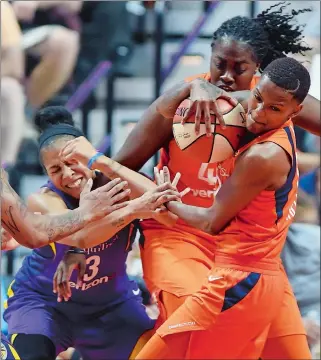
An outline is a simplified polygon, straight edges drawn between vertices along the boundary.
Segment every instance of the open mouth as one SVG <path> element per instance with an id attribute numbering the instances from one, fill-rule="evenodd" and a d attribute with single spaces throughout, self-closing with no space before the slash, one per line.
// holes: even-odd
<path id="1" fill-rule="evenodd" d="M 65 186 L 65 187 L 70 189 L 74 189 L 79 187 L 82 181 L 82 178 L 80 178 L 71 183 Z"/>

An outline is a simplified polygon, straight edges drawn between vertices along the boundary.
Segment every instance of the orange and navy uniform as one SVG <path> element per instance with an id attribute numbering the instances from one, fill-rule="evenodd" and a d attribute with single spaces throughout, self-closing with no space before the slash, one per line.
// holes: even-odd
<path id="1" fill-rule="evenodd" d="M 198 229 L 192 227 L 179 220 L 175 227 L 170 229 L 153 220 L 144 220 L 142 224 L 145 240 L 143 244 L 141 253 L 143 262 L 144 276 L 149 290 L 158 294 L 163 291 L 172 294 L 176 297 L 186 296 L 192 294 L 200 289 L 200 280 L 206 277 L 212 266 L 216 251 L 216 242 L 221 250 L 226 237 L 226 233 L 216 238 Z M 162 149 L 158 167 L 168 166 L 172 179 L 178 171 L 182 174 L 178 185 L 179 191 L 189 187 L 193 190 L 183 198 L 183 202 L 190 205 L 205 207 L 210 207 L 219 189 L 230 174 L 229 164 L 233 164 L 235 157 L 225 161 L 224 167 L 222 163 L 208 164 L 189 158 L 178 147 L 173 138 L 167 147 Z M 296 300 L 292 289 L 286 276 L 284 276 L 286 283 L 285 294 L 281 310 L 278 316 L 271 325 L 268 338 L 274 338 L 297 334 L 306 334 Z M 165 308 L 163 302 L 159 300 L 159 305 L 161 312 L 159 319 L 160 324 L 172 312 Z M 270 198 L 270 205 L 279 204 L 274 209 L 281 209 L 281 194 L 277 191 L 276 196 Z M 253 211 L 254 233 L 259 233 L 259 227 L 256 223 L 256 215 Z M 259 80 L 259 76 L 252 79 L 251 89 L 253 89 Z M 187 80 L 199 77 L 209 80 L 209 74 L 201 74 Z M 289 145 L 286 141 L 284 127 L 282 131 L 287 150 L 290 151 Z M 260 251 L 260 245 L 253 241 L 252 247 L 258 246 L 256 250 Z M 233 226 L 228 228 L 232 231 L 237 231 L 235 222 Z M 286 204 L 282 209 L 284 215 L 288 210 Z M 243 237 L 250 228 L 248 227 L 243 229 Z M 241 219 L 245 214 L 247 210 L 245 208 L 240 215 Z M 265 218 L 265 225 L 273 221 Z M 284 221 L 283 217 L 278 223 L 278 227 Z M 276 231 L 274 222 L 271 230 Z M 275 210 L 273 215 L 282 213 Z M 260 200 L 265 201 L 266 199 L 263 195 Z M 286 230 L 281 233 L 285 236 Z"/>
<path id="2" fill-rule="evenodd" d="M 150 291 L 155 292 L 166 291 L 177 296 L 189 295 L 199 288 L 199 276 L 205 276 L 211 265 L 215 250 L 215 243 L 212 236 L 179 220 L 174 228 L 170 229 L 154 220 L 150 219 L 142 222 L 145 240 L 142 244 L 142 256 L 145 280 Z M 173 138 L 166 147 L 162 148 L 158 168 L 168 167 L 172 179 L 178 171 L 182 174 L 177 188 L 181 191 L 188 187 L 192 189 L 182 200 L 185 204 L 203 207 L 210 207 L 216 194 L 222 185 L 221 179 L 227 176 L 218 163 L 203 163 L 186 155 L 177 145 Z M 185 79 L 191 81 L 197 78 L 202 78 L 209 81 L 210 77 L 209 73 L 204 73 Z M 189 277 L 184 278 L 180 275 L 182 267 L 186 269 L 194 268 Z M 255 86 L 258 79 L 254 79 L 251 85 Z"/>
<path id="3" fill-rule="evenodd" d="M 232 173 L 239 155 L 255 144 L 268 141 L 278 144 L 288 155 L 291 159 L 292 163 L 291 169 L 286 182 L 281 188 L 275 191 L 270 191 L 266 190 L 262 192 L 252 201 L 250 205 L 240 211 L 224 230 L 218 234 L 215 238 L 218 253 L 224 250 L 224 253 L 269 259 L 279 259 L 280 254 L 286 239 L 288 228 L 294 218 L 297 199 L 298 180 L 299 176 L 296 157 L 296 145 L 294 131 L 290 120 L 280 129 L 271 131 L 257 138 L 249 144 L 242 147 L 234 157 L 226 160 L 222 165 L 227 173 Z M 231 237 L 235 240 L 235 244 L 231 244 Z M 222 178 L 222 183 L 226 180 Z"/>
<path id="4" fill-rule="evenodd" d="M 282 309 L 287 283 L 281 268 L 280 255 L 288 229 L 293 219 L 295 212 L 298 183 L 298 174 L 294 130 L 290 120 L 280 129 L 272 131 L 256 138 L 240 149 L 236 156 L 220 163 L 226 174 L 232 175 L 238 156 L 255 144 L 266 142 L 272 142 L 283 148 L 291 160 L 291 168 L 285 184 L 276 191 L 263 191 L 242 210 L 235 217 L 223 231 L 214 236 L 217 248 L 212 266 L 199 290 L 187 298 L 183 304 L 158 328 L 157 333 L 162 337 L 170 334 L 201 330 L 191 333 L 187 358 L 228 358 L 239 359 L 244 358 L 255 359 L 261 356 L 271 325 Z"/>

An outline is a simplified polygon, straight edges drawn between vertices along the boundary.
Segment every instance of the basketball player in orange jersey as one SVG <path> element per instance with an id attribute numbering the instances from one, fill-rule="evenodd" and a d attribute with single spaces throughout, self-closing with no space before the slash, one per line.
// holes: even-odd
<path id="1" fill-rule="evenodd" d="M 214 164 L 203 164 L 186 156 L 177 146 L 172 133 L 172 119 L 180 102 L 190 95 L 190 87 L 194 88 L 193 99 L 203 108 L 213 105 L 213 101 L 225 91 L 249 90 L 254 87 L 258 78 L 254 77 L 257 70 L 261 71 L 275 58 L 282 57 L 287 53 L 303 53 L 309 49 L 301 43 L 302 28 L 290 25 L 299 13 L 294 11 L 288 16 L 284 11 L 277 3 L 253 19 L 239 16 L 226 21 L 213 33 L 212 52 L 210 67 L 210 73 L 195 76 L 218 86 L 204 91 L 192 83 L 183 82 L 166 92 L 150 106 L 129 136 L 120 151 L 113 159 L 133 170 L 139 170 L 142 166 L 158 149 L 162 148 L 159 169 L 167 164 L 172 179 L 177 172 L 182 173 L 178 189 L 189 187 L 193 190 L 184 197 L 184 203 L 197 206 L 207 207 L 211 206 L 213 197 L 220 188 L 218 173 L 222 171 Z M 204 278 L 209 270 L 215 250 L 214 237 L 181 221 L 171 230 L 151 220 L 142 222 L 145 240 L 142 250 L 144 276 L 149 289 L 157 294 L 161 315 L 159 319 L 160 323 L 184 302 L 185 297 L 200 289 L 200 278 Z M 262 359 L 304 359 L 309 352 L 305 331 L 290 284 L 287 282 L 286 295 L 282 310 L 271 326 L 268 340 L 262 355 Z M 304 108 L 294 119 L 295 124 L 320 136 L 320 102 L 311 96 L 307 96 L 304 102 Z M 297 309 L 297 317 L 290 312 L 293 308 Z M 238 97 L 235 92 L 232 97 Z"/>
<path id="2" fill-rule="evenodd" d="M 270 327 L 274 319 L 278 317 L 282 305 L 286 283 L 280 262 L 280 254 L 286 238 L 287 231 L 294 217 L 296 206 L 298 182 L 298 172 L 296 156 L 295 136 L 291 119 L 299 113 L 310 86 L 310 75 L 301 63 L 291 58 L 283 58 L 274 61 L 265 69 L 248 102 L 246 125 L 249 132 L 243 140 L 243 145 L 235 156 L 220 163 L 225 175 L 220 174 L 223 185 L 217 194 L 213 204 L 209 209 L 173 202 L 167 204 L 168 209 L 190 225 L 214 236 L 217 247 L 212 268 L 203 281 L 201 289 L 189 296 L 181 306 L 158 328 L 156 333 L 135 359 L 258 359 L 261 355 Z M 170 175 L 165 170 L 164 180 L 168 182 Z M 303 359 L 312 358 L 309 353 Z"/>
<path id="3" fill-rule="evenodd" d="M 184 82 L 167 91 L 149 107 L 114 159 L 131 169 L 137 170 L 162 146 L 160 168 L 167 164 L 172 178 L 179 171 L 182 175 L 178 188 L 192 187 L 192 191 L 184 197 L 184 203 L 206 207 L 211 206 L 213 197 L 219 189 L 217 172 L 223 171 L 214 164 L 203 164 L 187 157 L 177 146 L 173 138 L 172 129 L 172 119 L 179 103 L 189 95 L 193 87 L 193 100 L 204 108 L 213 102 L 218 96 L 224 94 L 225 98 L 229 98 L 228 93 L 222 90 L 232 91 L 248 89 L 255 86 L 257 79 L 253 77 L 257 69 L 261 70 L 275 58 L 284 56 L 283 51 L 293 53 L 303 52 L 309 49 L 301 44 L 302 29 L 291 25 L 291 21 L 299 14 L 294 11 L 291 16 L 283 13 L 284 8 L 276 4 L 261 14 L 255 19 L 236 17 L 225 22 L 214 34 L 212 48 L 211 69 L 210 74 L 197 75 L 193 78 L 204 78 L 207 82 L 195 80 L 190 83 Z M 174 229 L 169 229 L 153 221 L 143 221 L 145 241 L 142 248 L 144 275 L 150 291 L 155 291 L 158 296 L 161 313 L 160 322 L 165 319 L 183 302 L 185 297 L 199 289 L 201 280 L 210 269 L 215 250 L 215 244 L 213 237 L 180 221 Z M 284 306 L 279 318 L 274 320 L 263 355 L 263 359 L 302 359 L 309 352 L 304 329 L 299 312 L 294 316 L 286 316 L 292 307 L 298 309 L 289 282 L 286 289 L 288 300 L 284 300 Z M 304 102 L 305 107 L 295 119 L 296 124 L 316 134 L 320 134 L 320 102 L 308 95 Z M 118 164 L 109 164 L 108 177 L 120 176 L 133 183 L 132 172 L 128 178 L 123 166 L 120 174 Z M 209 81 L 220 86 L 207 88 L 205 93 L 201 87 Z M 282 26 L 282 34 L 276 29 Z M 239 100 L 244 95 L 240 91 Z M 181 276 L 182 270 L 186 276 Z M 237 97 L 237 92 L 232 95 Z"/>

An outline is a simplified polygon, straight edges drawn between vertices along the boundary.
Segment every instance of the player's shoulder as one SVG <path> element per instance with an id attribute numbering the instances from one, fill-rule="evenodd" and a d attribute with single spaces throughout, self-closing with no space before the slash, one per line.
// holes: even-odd
<path id="1" fill-rule="evenodd" d="M 66 205 L 59 195 L 47 188 L 42 188 L 39 192 L 29 195 L 27 199 L 27 206 L 31 211 L 45 213 L 58 211 L 64 209 L 66 209 Z"/>
<path id="2" fill-rule="evenodd" d="M 241 158 L 242 166 L 247 167 L 254 167 L 263 174 L 271 174 L 276 172 L 279 174 L 287 174 L 289 170 L 290 166 L 289 156 L 283 148 L 277 144 L 270 141 L 254 144 L 241 154 Z"/>

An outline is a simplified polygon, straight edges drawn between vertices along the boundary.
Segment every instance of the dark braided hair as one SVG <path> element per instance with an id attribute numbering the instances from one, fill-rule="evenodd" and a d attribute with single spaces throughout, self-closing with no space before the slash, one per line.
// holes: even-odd
<path id="1" fill-rule="evenodd" d="M 290 14 L 284 14 L 283 11 L 290 3 L 280 2 L 271 6 L 253 19 L 247 17 L 237 16 L 224 22 L 213 34 L 212 48 L 221 38 L 228 37 L 246 44 L 251 47 L 254 56 L 254 60 L 260 63 L 260 69 L 261 73 L 269 63 L 276 59 L 284 57 L 289 53 L 296 54 L 302 54 L 306 51 L 312 49 L 302 43 L 303 36 L 302 34 L 304 26 L 293 24 L 292 21 L 298 14 L 311 11 L 311 9 L 292 10 Z"/>

